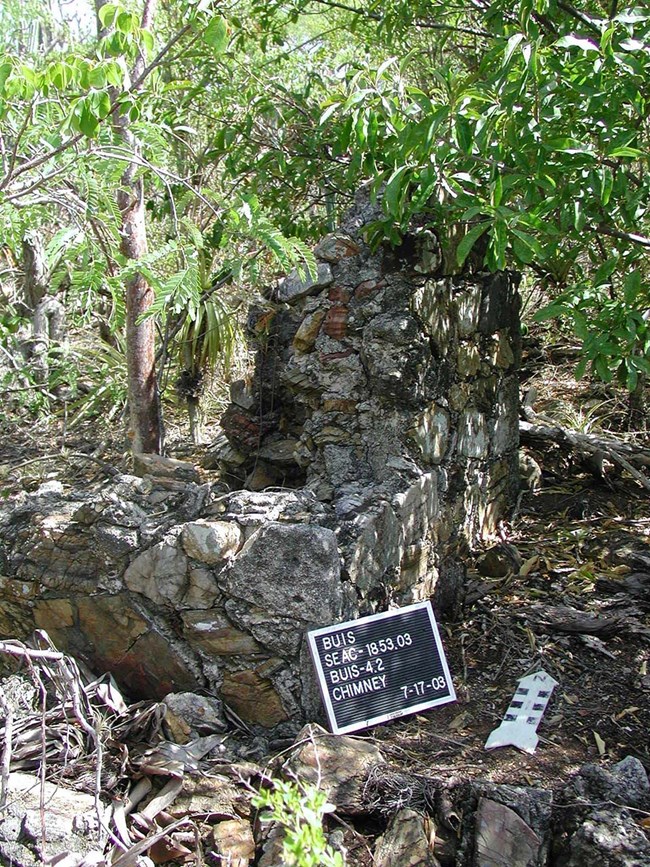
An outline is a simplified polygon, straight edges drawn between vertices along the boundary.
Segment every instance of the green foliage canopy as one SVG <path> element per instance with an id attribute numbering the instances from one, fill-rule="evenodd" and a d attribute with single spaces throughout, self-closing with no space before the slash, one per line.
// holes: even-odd
<path id="1" fill-rule="evenodd" d="M 314 267 L 306 244 L 327 229 L 361 183 L 370 180 L 385 212 L 371 240 L 397 242 L 412 216 L 424 213 L 441 234 L 450 270 L 460 269 L 479 252 L 489 270 L 511 266 L 531 269 L 553 300 L 540 315 L 570 319 L 585 349 L 579 374 L 588 366 L 605 381 L 616 376 L 632 390 L 650 371 L 650 333 L 648 328 L 650 12 L 632 2 L 529 0 L 462 3 L 452 8 L 435 0 L 288 0 L 237 0 L 226 6 L 202 0 L 164 6 L 151 30 L 142 28 L 133 6 L 107 2 L 100 10 L 101 37 L 76 44 L 69 33 L 42 52 L 44 24 L 37 39 L 16 3 L 5 6 L 0 79 L 1 162 L 0 223 L 4 243 L 16 248 L 26 225 L 52 226 L 53 209 L 79 231 L 69 235 L 67 261 L 80 310 L 99 292 L 110 298 L 113 326 L 121 326 L 121 286 L 134 266 L 121 259 L 114 191 L 126 164 L 134 160 L 145 181 L 153 253 L 139 264 L 157 293 L 150 315 L 202 317 L 200 299 L 228 274 L 242 285 L 296 265 Z M 116 139 L 110 122 L 115 110 L 127 116 L 138 153 Z M 142 80 L 131 82 L 127 72 L 138 55 L 145 59 Z"/>
<path id="2" fill-rule="evenodd" d="M 320 122 L 336 129 L 336 150 L 348 153 L 360 176 L 372 177 L 386 216 L 377 236 L 397 241 L 413 214 L 426 212 L 442 232 L 465 227 L 451 252 L 459 269 L 481 236 L 486 240 L 484 261 L 487 268 L 531 267 L 558 295 L 540 316 L 563 315 L 571 319 L 586 354 L 579 374 L 590 361 L 594 372 L 607 381 L 615 373 L 632 389 L 650 370 L 650 332 L 648 328 L 648 252 L 650 248 L 649 192 L 650 12 L 632 4 L 606 6 L 588 0 L 575 6 L 560 0 L 547 0 L 469 4 L 452 15 L 437 2 L 402 3 L 397 0 L 381 11 L 377 4 L 356 4 L 350 16 L 376 19 L 395 38 L 412 33 L 413 49 L 405 56 L 396 56 L 372 68 L 352 68 L 344 83 L 328 100 Z M 442 60 L 424 49 L 435 27 L 447 34 Z"/>

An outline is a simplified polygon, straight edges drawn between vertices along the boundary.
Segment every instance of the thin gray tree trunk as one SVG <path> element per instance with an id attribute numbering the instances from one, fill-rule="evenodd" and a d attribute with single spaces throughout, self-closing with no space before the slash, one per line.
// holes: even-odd
<path id="1" fill-rule="evenodd" d="M 129 424 L 134 453 L 160 453 L 162 446 L 162 430 L 159 395 L 155 370 L 155 324 L 153 318 L 141 319 L 152 303 L 153 292 L 142 273 L 138 272 L 125 285 L 126 319 L 126 347 L 128 378 Z M 127 116 L 116 111 L 113 122 L 114 130 L 134 156 L 134 160 L 127 166 L 122 176 L 117 195 L 117 201 L 121 216 L 121 250 L 126 258 L 137 261 L 147 253 L 147 246 L 143 181 L 137 174 L 136 159 L 139 149 Z M 145 0 L 142 15 L 141 26 L 150 30 L 154 18 L 157 0 Z M 131 81 L 137 81 L 144 68 L 144 58 L 140 55 L 131 71 Z M 97 15 L 104 4 L 103 0 L 96 0 Z"/>
<path id="2" fill-rule="evenodd" d="M 31 325 L 30 333 L 23 341 L 23 353 L 30 364 L 35 383 L 45 384 L 48 378 L 49 368 L 49 350 L 53 342 L 62 342 L 65 338 L 65 310 L 63 305 L 54 297 L 47 294 L 49 279 L 42 238 L 34 233 L 27 233 L 23 239 L 23 295 L 21 310 L 25 316 L 29 317 Z"/>

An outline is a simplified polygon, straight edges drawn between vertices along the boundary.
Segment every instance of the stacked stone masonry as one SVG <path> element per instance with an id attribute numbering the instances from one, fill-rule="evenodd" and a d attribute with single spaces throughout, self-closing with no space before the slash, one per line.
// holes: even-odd
<path id="1" fill-rule="evenodd" d="M 170 692 L 206 690 L 219 696 L 247 723 L 293 734 L 305 720 L 321 718 L 320 700 L 304 638 L 307 630 L 398 605 L 431 598 L 440 616 L 453 615 L 462 600 L 463 558 L 469 546 L 494 527 L 514 501 L 518 485 L 518 415 L 519 305 L 516 274 L 443 274 L 438 239 L 431 229 L 415 227 L 398 249 L 368 249 L 363 228 L 379 215 L 375 206 L 361 199 L 341 226 L 316 247 L 317 275 L 290 274 L 250 311 L 248 326 L 252 359 L 250 379 L 235 384 L 210 460 L 230 485 L 178 481 L 161 483 L 153 475 L 117 477 L 96 490 L 65 492 L 61 485 L 49 484 L 2 507 L 0 517 L 0 636 L 24 639 L 35 627 L 47 630 L 56 645 L 81 657 L 97 673 L 108 669 L 133 696 L 162 697 Z"/>

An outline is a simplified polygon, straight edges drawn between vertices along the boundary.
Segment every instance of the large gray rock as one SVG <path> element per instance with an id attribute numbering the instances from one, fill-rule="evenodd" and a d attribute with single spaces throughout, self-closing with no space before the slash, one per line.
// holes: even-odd
<path id="1" fill-rule="evenodd" d="M 565 867 L 622 867 L 647 867 L 650 863 L 650 842 L 642 830 L 626 811 L 606 809 L 594 811 L 572 837 L 570 843 L 570 857 Z"/>
<path id="2" fill-rule="evenodd" d="M 515 811 L 506 806 L 488 798 L 480 798 L 476 818 L 474 867 L 541 867 L 545 862 L 542 841 Z"/>
<path id="3" fill-rule="evenodd" d="M 190 557 L 208 565 L 219 565 L 238 551 L 243 542 L 242 530 L 235 522 L 199 520 L 184 525 L 181 535 L 182 546 L 186 554 Z"/>
<path id="4" fill-rule="evenodd" d="M 341 232 L 326 235 L 314 248 L 314 253 L 317 258 L 327 262 L 336 263 L 342 259 L 357 255 L 360 251 L 360 247 L 353 239 Z"/>
<path id="5" fill-rule="evenodd" d="M 99 828 L 94 796 L 63 788 L 48 782 L 42 783 L 37 776 L 24 773 L 12 773 L 9 778 L 8 802 L 0 819 L 0 854 L 9 859 L 2 863 L 31 865 L 62 853 L 78 853 L 82 855 L 96 850 L 99 839 Z M 41 785 L 46 806 L 45 811 L 41 811 Z"/>
<path id="6" fill-rule="evenodd" d="M 320 726 L 311 724 L 304 727 L 296 737 L 296 745 L 284 767 L 293 775 L 328 792 L 328 798 L 340 811 L 351 814 L 364 812 L 363 793 L 368 775 L 371 769 L 385 762 L 380 750 L 369 741 L 346 736 L 332 735 Z"/>
<path id="7" fill-rule="evenodd" d="M 588 805 L 610 802 L 623 806 L 641 808 L 646 805 L 650 796 L 650 784 L 643 765 L 636 757 L 629 756 L 608 769 L 592 763 L 585 765 L 566 787 L 564 794 L 566 798 L 578 803 L 582 802 Z"/>
<path id="8" fill-rule="evenodd" d="M 292 303 L 308 295 L 327 287 L 333 283 L 333 277 L 330 265 L 325 263 L 319 263 L 317 267 L 317 274 L 313 277 L 309 275 L 300 275 L 297 270 L 292 271 L 290 275 L 280 282 L 278 289 L 278 297 L 280 301 Z"/>
<path id="9" fill-rule="evenodd" d="M 326 513 L 326 509 L 309 490 L 298 490 L 263 492 L 254 492 L 243 490 L 232 493 L 220 507 L 220 513 L 225 519 L 237 521 L 243 527 L 257 526 L 263 523 L 283 521 L 290 522 L 309 522 L 323 517 Z"/>
<path id="10" fill-rule="evenodd" d="M 199 776 L 186 774 L 183 778 L 181 791 L 167 810 L 173 818 L 182 818 L 192 813 L 204 814 L 208 818 L 231 818 L 238 815 L 247 816 L 250 810 L 250 803 L 248 795 L 243 788 L 237 786 L 229 779 L 221 775 L 216 774 Z"/>
<path id="11" fill-rule="evenodd" d="M 194 693 L 185 692 L 183 693 L 171 693 L 164 697 L 164 703 L 166 707 L 165 724 L 176 743 L 183 744 L 197 738 L 226 730 L 226 725 L 223 715 L 222 703 L 215 697 L 198 695 Z"/>
<path id="12" fill-rule="evenodd" d="M 196 660 L 190 650 L 172 634 L 163 617 L 153 614 L 136 595 L 125 593 L 113 595 L 73 596 L 66 598 L 47 598 L 37 601 L 34 606 L 36 625 L 47 632 L 58 649 L 80 657 L 96 672 L 111 671 L 116 679 L 131 695 L 152 698 L 162 698 L 172 690 L 193 690 L 204 686 L 205 682 Z"/>
<path id="13" fill-rule="evenodd" d="M 183 612 L 182 616 L 184 627 L 184 632 L 191 646 L 197 649 L 203 650 L 206 654 L 220 656 L 231 656 L 259 654 L 262 649 L 251 635 L 234 627 L 219 608 L 212 609 Z"/>
<path id="14" fill-rule="evenodd" d="M 552 791 L 533 787 L 486 783 L 474 783 L 473 788 L 479 797 L 506 806 L 515 812 L 535 833 L 539 839 L 548 842 L 550 836 L 552 816 L 553 796 Z"/>
<path id="15" fill-rule="evenodd" d="M 298 653 L 304 637 L 302 632 L 296 630 L 296 623 L 292 618 L 273 615 L 263 608 L 259 607 L 251 607 L 239 600 L 227 599 L 224 605 L 226 612 L 232 621 L 250 634 L 257 643 L 273 654 L 285 658 L 294 658 Z"/>
<path id="16" fill-rule="evenodd" d="M 219 580 L 225 592 L 276 615 L 295 618 L 306 623 L 329 624 L 340 616 L 343 596 L 340 581 L 340 561 L 336 537 L 333 531 L 316 525 L 289 525 L 271 523 L 257 531 L 246 543 L 231 565 L 222 574 Z"/>
<path id="17" fill-rule="evenodd" d="M 232 867 L 248 867 L 255 857 L 255 843 L 250 822 L 239 818 L 233 818 L 214 825 L 212 829 L 212 840 L 215 852 L 220 859 L 220 863 L 226 864 Z"/>
<path id="18" fill-rule="evenodd" d="M 177 544 L 175 539 L 162 541 L 142 553 L 133 561 L 125 572 L 124 579 L 127 588 L 145 596 L 158 605 L 179 607 L 187 589 L 187 557 Z"/>
<path id="19" fill-rule="evenodd" d="M 351 580 L 365 595 L 388 577 L 394 575 L 402 559 L 404 539 L 404 528 L 391 506 L 385 502 L 380 502 L 373 511 L 358 516 L 355 529 L 358 536 L 346 561 L 347 569 Z"/>
<path id="20" fill-rule="evenodd" d="M 641 839 L 636 832 L 640 830 L 632 821 L 624 808 L 629 807 L 647 810 L 650 805 L 650 787 L 645 769 L 638 759 L 629 756 L 609 769 L 595 764 L 585 764 L 562 790 L 561 834 L 558 838 L 558 847 L 562 858 L 573 867 L 583 864 L 616 867 L 636 867 L 641 864 L 650 863 L 650 859 L 636 862 L 633 858 L 635 842 Z M 603 852 L 598 856 L 598 846 L 602 846 Z"/>
<path id="21" fill-rule="evenodd" d="M 429 836 L 426 829 L 427 821 L 419 814 L 409 809 L 403 809 L 397 812 L 389 824 L 385 833 L 377 842 L 374 853 L 374 867 L 433 867 L 439 867 L 439 861 L 434 857 Z"/>

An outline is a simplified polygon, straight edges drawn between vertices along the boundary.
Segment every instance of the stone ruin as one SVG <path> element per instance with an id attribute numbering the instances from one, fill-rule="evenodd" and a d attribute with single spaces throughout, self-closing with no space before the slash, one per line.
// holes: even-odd
<path id="1" fill-rule="evenodd" d="M 427 226 L 414 226 L 398 248 L 368 248 L 363 228 L 381 215 L 376 205 L 360 200 L 338 230 L 316 246 L 317 275 L 290 274 L 249 311 L 248 331 L 254 362 L 249 380 L 235 383 L 210 460 L 229 484 L 211 483 L 194 474 L 115 476 L 97 489 L 69 491 L 53 481 L 0 507 L 0 637 L 26 638 L 35 627 L 45 629 L 58 647 L 85 661 L 94 672 L 110 671 L 131 696 L 161 698 L 171 692 L 206 692 L 220 697 L 246 724 L 292 735 L 305 721 L 322 718 L 320 699 L 305 641 L 306 630 L 431 597 L 439 616 L 453 616 L 462 601 L 465 554 L 481 535 L 492 530 L 515 499 L 518 486 L 518 416 L 519 304 L 516 274 L 471 272 L 446 275 L 437 235 Z"/>

